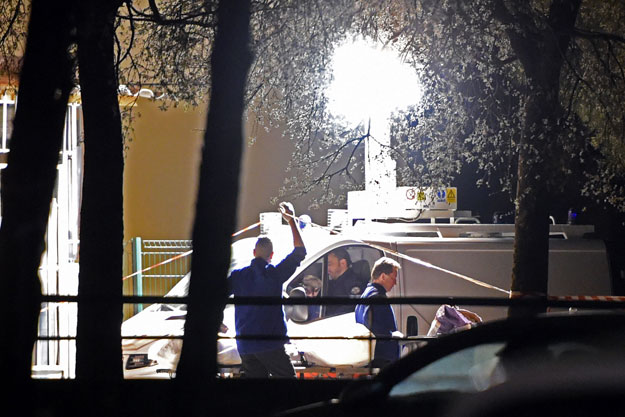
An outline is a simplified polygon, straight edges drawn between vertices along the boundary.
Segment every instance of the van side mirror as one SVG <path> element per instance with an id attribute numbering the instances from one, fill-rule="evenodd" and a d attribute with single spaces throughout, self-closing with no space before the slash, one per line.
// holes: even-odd
<path id="1" fill-rule="evenodd" d="M 418 324 L 417 317 L 415 316 L 408 316 L 407 319 L 406 332 L 406 336 L 417 336 L 418 334 Z"/>

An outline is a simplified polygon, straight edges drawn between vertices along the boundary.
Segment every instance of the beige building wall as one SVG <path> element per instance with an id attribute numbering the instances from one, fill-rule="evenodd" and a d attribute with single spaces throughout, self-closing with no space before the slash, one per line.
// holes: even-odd
<path id="1" fill-rule="evenodd" d="M 202 132 L 206 111 L 202 108 L 189 111 L 179 108 L 172 108 L 163 112 L 158 108 L 161 103 L 140 98 L 134 110 L 138 116 L 134 122 L 134 131 L 132 140 L 127 143 L 124 179 L 124 213 L 125 241 L 133 237 L 141 237 L 145 239 L 190 239 L 192 222 L 202 139 Z"/>
<path id="2" fill-rule="evenodd" d="M 159 108 L 160 103 L 141 98 L 134 110 L 141 115 L 135 120 L 133 140 L 127 144 L 124 181 L 124 212 L 125 242 L 134 236 L 146 239 L 190 239 L 194 217 L 197 183 L 206 114 L 206 106 L 194 109 L 172 108 L 162 112 Z M 252 146 L 245 142 L 240 185 L 237 230 L 257 222 L 260 212 L 277 210 L 270 202 L 271 198 L 278 195 L 293 148 L 291 141 L 279 132 L 267 132 L 263 129 L 256 129 L 257 140 Z M 293 201 L 298 214 L 306 212 L 317 222 L 325 224 L 325 211 L 319 210 L 312 212 L 308 210 L 309 200 L 305 198 Z M 253 236 L 259 232 L 257 228 L 241 236 Z"/>
<path id="3" fill-rule="evenodd" d="M 269 211 L 277 211 L 277 206 L 269 201 L 274 197 L 278 196 L 280 187 L 283 185 L 287 167 L 294 151 L 294 146 L 291 140 L 279 131 L 273 131 L 267 132 L 261 128 L 254 131 L 257 139 L 253 145 L 246 144 L 244 148 L 244 155 L 241 176 L 241 183 L 239 199 L 238 226 L 237 230 L 259 221 L 259 213 Z M 315 210 L 309 210 L 310 198 L 306 196 L 290 200 L 294 205 L 297 216 L 304 213 L 309 214 L 315 223 L 326 224 L 326 214 L 325 207 Z M 252 129 L 250 123 L 247 128 Z M 259 230 L 255 230 L 256 235 Z"/>

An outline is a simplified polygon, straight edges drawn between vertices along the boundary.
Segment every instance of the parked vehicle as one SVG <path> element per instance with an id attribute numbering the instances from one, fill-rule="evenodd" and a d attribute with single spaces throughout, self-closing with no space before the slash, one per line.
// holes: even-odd
<path id="1" fill-rule="evenodd" d="M 125 378 L 169 378 L 174 376 L 180 354 L 186 314 L 186 305 L 173 303 L 154 303 L 124 322 L 122 326 L 122 345 L 124 372 Z M 304 337 L 314 335 L 325 340 L 293 339 L 286 349 L 298 371 L 320 367 L 327 368 L 341 368 L 342 372 L 351 373 L 356 372 L 369 362 L 370 351 L 375 345 L 375 340 L 351 340 L 352 337 L 369 338 L 369 331 L 361 324 L 355 322 L 354 312 L 321 320 L 314 320 L 302 315 L 300 308 L 286 308 L 289 318 L 287 322 L 288 334 L 292 337 Z M 218 362 L 223 373 L 237 373 L 241 361 L 236 348 L 234 317 L 234 305 L 227 305 L 224 311 L 222 330 L 219 334 L 218 347 Z M 252 251 L 256 238 L 246 238 L 233 243 L 231 270 L 240 268 L 249 264 L 252 258 Z M 274 259 L 282 260 L 292 248 L 274 233 Z M 165 297 L 187 296 L 190 274 L 186 275 Z M 315 244 L 312 240 L 308 245 L 309 251 L 315 252 Z"/>
<path id="2" fill-rule="evenodd" d="M 611 401 L 612 406 L 622 407 L 622 396 L 625 392 L 625 315 L 621 313 L 602 313 L 548 314 L 532 317 L 497 320 L 466 330 L 432 339 L 425 345 L 384 369 L 373 379 L 353 382 L 336 399 L 302 406 L 279 413 L 279 417 L 334 416 L 424 415 L 431 416 L 552 415 L 555 405 L 562 406 L 556 411 L 573 410 L 572 405 L 580 406 L 587 414 L 572 413 L 567 415 L 598 415 L 587 411 L 607 405 L 594 400 L 601 398 Z M 551 408 L 531 408 L 536 404 L 548 405 L 552 397 L 554 401 Z M 517 405 L 529 414 L 518 413 Z"/>
<path id="3" fill-rule="evenodd" d="M 364 285 L 369 280 L 372 264 L 382 256 L 395 257 L 402 266 L 395 288 L 389 293 L 389 297 L 412 296 L 462 296 L 507 297 L 512 266 L 514 226 L 509 224 L 403 223 L 357 221 L 353 226 L 342 225 L 341 229 L 306 226 L 302 232 L 309 254 L 283 288 L 284 297 L 302 296 L 302 284 L 306 276 L 313 275 L 321 279 L 321 297 L 327 295 L 328 275 L 328 254 L 339 247 L 345 249 L 351 257 L 352 267 Z M 327 368 L 349 373 L 354 372 L 367 363 L 376 341 L 344 339 L 348 337 L 368 337 L 369 331 L 355 322 L 353 313 L 337 316 L 328 316 L 323 305 L 315 317 L 309 316 L 307 306 L 285 306 L 289 336 L 342 337 L 335 340 L 293 340 L 287 347 L 297 368 Z M 612 284 L 606 250 L 602 240 L 592 238 L 593 226 L 575 225 L 551 225 L 549 264 L 549 295 L 612 295 Z M 125 339 L 123 343 L 125 376 L 130 377 L 167 376 L 174 371 L 181 345 L 180 339 Z M 123 336 L 183 336 L 185 306 L 172 304 L 154 304 L 123 323 L 122 332 Z M 399 331 L 406 335 L 426 335 L 439 305 L 394 305 Z M 226 372 L 236 372 L 240 362 L 234 338 L 234 308 L 230 304 L 224 311 L 224 330 L 220 335 L 218 361 Z M 265 221 L 261 233 L 270 237 L 274 243 L 274 261 L 279 262 L 293 248 L 289 228 L 266 213 L 260 218 Z M 256 238 L 244 238 L 233 243 L 231 269 L 240 268 L 249 264 Z M 485 321 L 506 317 L 505 307 L 467 306 Z M 168 295 L 186 295 L 187 276 Z M 476 285 L 475 281 L 482 282 L 484 286 Z"/>

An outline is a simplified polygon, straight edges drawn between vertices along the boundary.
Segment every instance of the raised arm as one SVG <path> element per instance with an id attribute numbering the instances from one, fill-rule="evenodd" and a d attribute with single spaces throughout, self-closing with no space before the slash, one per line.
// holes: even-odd
<path id="1" fill-rule="evenodd" d="M 284 219 L 286 220 L 290 227 L 293 235 L 293 241 L 294 247 L 300 247 L 305 248 L 305 247 L 299 228 L 298 223 L 295 218 L 294 210 L 292 204 L 287 202 L 282 202 L 279 206 L 280 211 Z"/>

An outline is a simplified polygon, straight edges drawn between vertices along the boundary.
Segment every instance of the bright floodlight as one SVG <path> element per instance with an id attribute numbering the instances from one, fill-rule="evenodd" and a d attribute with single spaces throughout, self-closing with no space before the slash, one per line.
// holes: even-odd
<path id="1" fill-rule="evenodd" d="M 343 115 L 349 122 L 359 123 L 364 119 L 382 120 L 387 118 L 393 110 L 407 107 L 418 103 L 422 94 L 418 77 L 414 69 L 400 60 L 397 52 L 389 48 L 384 49 L 379 45 L 361 39 L 354 42 L 348 41 L 337 47 L 332 59 L 332 67 L 334 78 L 328 90 L 329 108 L 334 114 Z"/>

